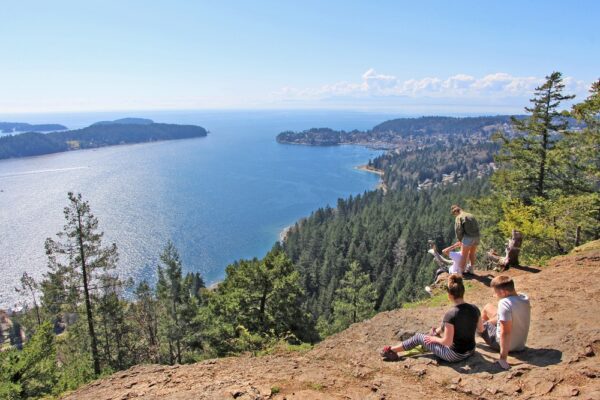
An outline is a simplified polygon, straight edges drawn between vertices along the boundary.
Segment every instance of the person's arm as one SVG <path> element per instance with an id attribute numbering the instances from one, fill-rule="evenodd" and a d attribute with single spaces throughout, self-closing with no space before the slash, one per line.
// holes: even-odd
<path id="1" fill-rule="evenodd" d="M 443 325 L 438 326 L 440 327 L 435 327 L 435 326 L 431 328 L 429 335 L 432 336 L 436 336 L 440 337 L 443 332 Z"/>
<path id="2" fill-rule="evenodd" d="M 500 321 L 500 344 L 499 342 L 500 348 L 500 360 L 507 360 L 509 350 L 510 346 L 510 340 L 512 329 L 512 319 L 507 321 Z"/>
<path id="3" fill-rule="evenodd" d="M 510 337 L 512 329 L 512 321 L 500 321 L 500 356 L 498 360 L 498 363 L 502 369 L 508 370 L 510 367 L 507 360 L 510 344 Z"/>
<path id="4" fill-rule="evenodd" d="M 455 330 L 453 324 L 446 322 L 444 325 L 444 329 L 441 337 L 431 336 L 425 336 L 424 340 L 426 344 L 436 343 L 440 344 L 444 346 L 449 346 L 452 344 Z"/>
<path id="5" fill-rule="evenodd" d="M 455 233 L 458 241 L 461 243 L 464 235 L 464 233 L 462 221 L 460 216 L 457 216 L 455 220 Z"/>
<path id="6" fill-rule="evenodd" d="M 482 333 L 484 330 L 484 326 L 482 316 L 480 315 L 478 319 L 476 331 L 479 333 Z"/>
<path id="7" fill-rule="evenodd" d="M 442 253 L 448 256 L 450 252 L 451 251 L 461 246 L 461 243 L 459 242 L 457 242 L 452 245 L 442 250 Z"/>

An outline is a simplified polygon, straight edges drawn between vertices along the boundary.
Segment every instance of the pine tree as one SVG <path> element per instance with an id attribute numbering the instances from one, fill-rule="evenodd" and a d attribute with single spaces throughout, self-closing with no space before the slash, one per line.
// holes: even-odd
<path id="1" fill-rule="evenodd" d="M 556 150 L 556 144 L 561 140 L 568 125 L 568 121 L 560 109 L 561 103 L 566 100 L 574 99 L 574 95 L 563 95 L 564 85 L 561 72 L 554 72 L 546 77 L 546 82 L 535 89 L 534 97 L 530 101 L 533 106 L 524 108 L 531 115 L 524 119 L 513 118 L 513 127 L 516 132 L 517 136 L 511 139 L 503 134 L 498 134 L 494 137 L 503 145 L 495 160 L 500 168 L 494 176 L 494 181 L 496 188 L 508 192 L 510 197 L 519 198 L 526 204 L 530 204 L 534 197 L 547 198 L 550 192 L 561 183 L 556 181 L 559 174 Z"/>
<path id="2" fill-rule="evenodd" d="M 160 258 L 162 265 L 157 266 L 158 280 L 156 288 L 157 293 L 157 297 L 160 301 L 164 316 L 163 321 L 163 332 L 167 339 L 169 364 L 182 363 L 182 350 L 181 341 L 183 336 L 180 321 L 180 308 L 182 307 L 184 296 L 182 268 L 179 254 L 173 243 L 169 241 L 161 253 Z"/>
<path id="3" fill-rule="evenodd" d="M 98 348 L 98 340 L 95 327 L 93 300 L 93 291 L 97 289 L 97 275 L 111 270 L 115 268 L 118 257 L 117 249 L 115 243 L 107 247 L 102 247 L 103 232 L 98 232 L 98 219 L 92 214 L 88 200 L 84 201 L 81 194 L 74 195 L 71 191 L 68 194 L 69 204 L 64 210 L 66 222 L 62 231 L 57 234 L 58 242 L 48 237 L 45 244 L 50 271 L 42 284 L 43 298 L 49 308 L 58 312 L 65 305 L 70 305 L 72 311 L 76 311 L 83 300 L 87 322 L 94 373 L 99 376 L 101 370 Z"/>
<path id="4" fill-rule="evenodd" d="M 24 295 L 30 295 L 32 304 L 33 305 L 37 323 L 38 326 L 42 324 L 39 307 L 36 294 L 37 294 L 39 290 L 39 286 L 35 279 L 25 272 L 24 272 L 20 280 L 21 284 L 21 288 L 16 288 L 16 291 Z"/>
<path id="5" fill-rule="evenodd" d="M 137 286 L 134 293 L 136 301 L 132 306 L 131 316 L 136 322 L 138 331 L 141 339 L 144 338 L 141 345 L 145 350 L 145 355 L 144 360 L 154 363 L 159 362 L 160 358 L 159 325 L 159 306 L 158 301 L 152 289 L 146 281 L 142 281 Z"/>
<path id="6" fill-rule="evenodd" d="M 346 328 L 351 324 L 361 321 L 372 316 L 375 312 L 375 304 L 377 297 L 376 291 L 367 273 L 363 273 L 358 262 L 352 262 L 349 269 L 345 274 L 338 288 L 335 293 L 335 300 L 333 304 L 333 311 L 334 325 L 336 330 L 342 330 Z"/>
<path id="7" fill-rule="evenodd" d="M 25 345 L 21 351 L 13 349 L 0 353 L 0 399 L 13 399 L 38 398 L 51 394 L 57 381 L 56 353 L 54 343 L 54 335 L 51 323 L 47 322 L 40 325 L 35 333 Z"/>

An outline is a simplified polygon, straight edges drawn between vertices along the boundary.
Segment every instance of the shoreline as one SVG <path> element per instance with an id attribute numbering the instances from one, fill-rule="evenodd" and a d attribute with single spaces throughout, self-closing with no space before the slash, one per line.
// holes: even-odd
<path id="1" fill-rule="evenodd" d="M 371 167 L 368 165 L 358 165 L 360 166 L 356 166 L 355 169 L 372 173 L 376 174 L 382 177 L 384 176 L 384 171 L 373 167 Z"/>
<path id="2" fill-rule="evenodd" d="M 382 190 L 386 195 L 388 191 L 388 188 L 383 179 L 384 177 L 385 172 L 382 170 L 366 165 L 360 165 L 355 167 L 355 169 L 378 175 L 381 178 L 376 186 L 375 190 Z"/>
<path id="3" fill-rule="evenodd" d="M 284 227 L 280 232 L 279 235 L 279 241 L 282 245 L 286 239 L 290 231 L 294 226 L 294 224 Z"/>

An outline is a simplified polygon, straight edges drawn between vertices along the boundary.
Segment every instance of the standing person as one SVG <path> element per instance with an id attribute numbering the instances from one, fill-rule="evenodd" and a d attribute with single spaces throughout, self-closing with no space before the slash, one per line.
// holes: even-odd
<path id="1" fill-rule="evenodd" d="M 480 236 L 479 227 L 477 221 L 473 215 L 462 210 L 459 205 L 451 205 L 451 212 L 455 217 L 455 231 L 458 241 L 462 243 L 461 251 L 462 259 L 460 265 L 461 272 L 464 273 L 467 261 L 470 261 L 471 265 L 471 272 L 475 265 L 476 261 L 476 253 L 480 240 Z"/>
<path id="2" fill-rule="evenodd" d="M 482 318 L 477 330 L 480 335 L 489 346 L 501 353 L 498 362 L 503 369 L 510 369 L 507 359 L 508 353 L 512 351 L 521 351 L 525 349 L 530 323 L 530 303 L 526 294 L 517 294 L 513 279 L 508 276 L 501 275 L 494 278 L 491 283 L 494 294 L 499 300 L 498 305 L 488 304 L 484 307 Z"/>
<path id="3" fill-rule="evenodd" d="M 421 345 L 441 359 L 450 362 L 456 362 L 466 359 L 475 352 L 475 335 L 478 325 L 482 324 L 480 310 L 474 305 L 464 302 L 464 294 L 465 290 L 462 277 L 455 275 L 450 275 L 448 279 L 448 297 L 454 305 L 444 316 L 442 325 L 438 328 L 432 328 L 428 335 L 419 333 L 395 346 L 385 346 L 381 352 L 381 356 L 387 361 L 392 361 L 400 359 L 397 353 L 409 350 Z"/>

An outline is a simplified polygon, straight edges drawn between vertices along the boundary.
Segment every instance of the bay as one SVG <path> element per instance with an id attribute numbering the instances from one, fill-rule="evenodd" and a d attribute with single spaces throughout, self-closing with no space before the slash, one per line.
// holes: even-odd
<path id="1" fill-rule="evenodd" d="M 167 112 L 101 113 L 14 116 L 0 116 L 0 120 L 15 120 L 32 123 L 42 122 L 66 124 L 71 129 L 86 126 L 96 121 L 132 116 L 148 118 L 161 122 L 201 125 L 211 131 L 206 138 L 101 148 L 36 157 L 0 161 L 0 273 L 0 307 L 12 306 L 20 300 L 14 289 L 24 271 L 39 279 L 46 270 L 44 239 L 55 235 L 64 225 L 63 208 L 67 205 L 67 191 L 81 192 L 100 221 L 100 229 L 105 232 L 104 244 L 117 243 L 120 255 L 118 270 L 122 277 L 154 281 L 159 252 L 167 240 L 172 240 L 180 251 L 185 271 L 199 271 L 209 284 L 222 279 L 227 265 L 241 258 L 262 257 L 278 239 L 281 230 L 319 207 L 336 204 L 337 199 L 373 189 L 379 180 L 376 175 L 354 169 L 380 152 L 356 146 L 312 147 L 276 144 L 275 134 L 288 129 L 297 130 L 325 126 L 337 129 L 366 129 L 389 118 L 385 115 L 347 112 L 297 111 L 172 111 Z"/>

